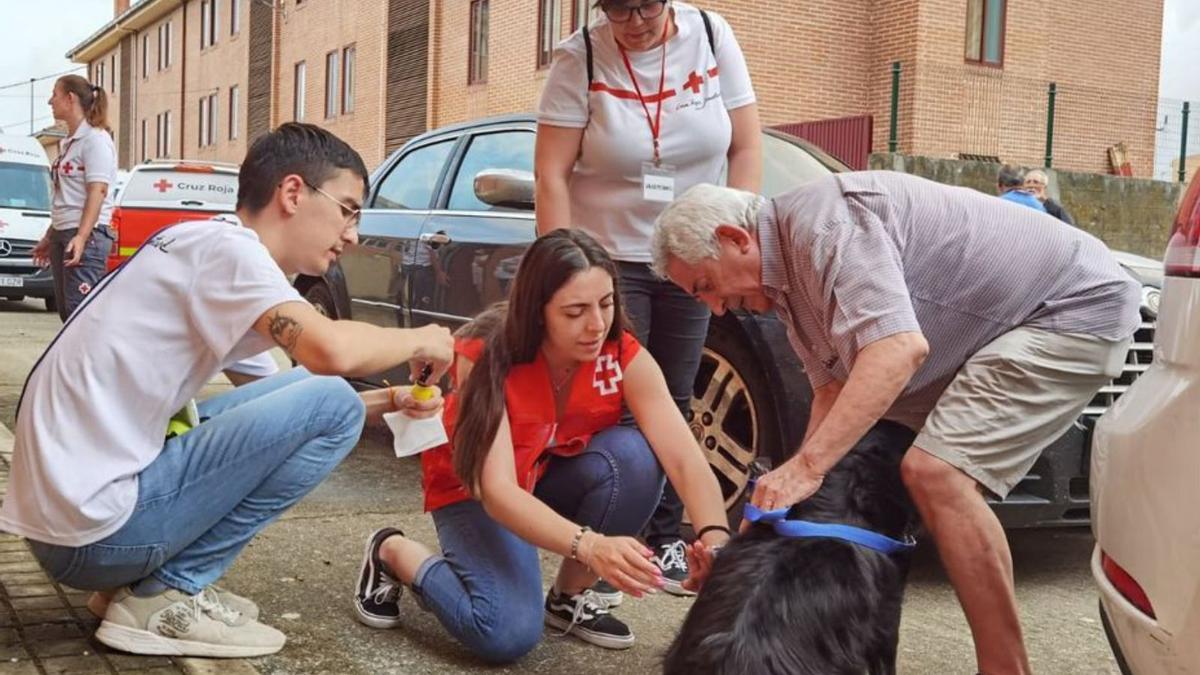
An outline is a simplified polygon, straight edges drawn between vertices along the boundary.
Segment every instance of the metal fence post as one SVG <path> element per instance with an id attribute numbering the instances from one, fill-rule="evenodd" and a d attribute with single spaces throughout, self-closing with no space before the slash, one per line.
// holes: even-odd
<path id="1" fill-rule="evenodd" d="M 1057 94 L 1056 83 L 1050 82 L 1048 89 L 1047 126 L 1044 163 L 1045 168 L 1051 168 L 1053 160 L 1053 144 L 1056 100 Z"/>
<path id="2" fill-rule="evenodd" d="M 888 153 L 896 153 L 898 150 L 898 120 L 900 88 L 901 68 L 901 63 L 898 61 L 892 63 L 891 109 L 888 148 Z"/>
<path id="3" fill-rule="evenodd" d="M 1181 144 L 1178 171 L 1178 179 L 1181 184 L 1186 181 L 1187 136 L 1188 134 L 1188 123 L 1190 111 L 1190 102 L 1184 101 L 1182 111 L 1182 123 Z"/>

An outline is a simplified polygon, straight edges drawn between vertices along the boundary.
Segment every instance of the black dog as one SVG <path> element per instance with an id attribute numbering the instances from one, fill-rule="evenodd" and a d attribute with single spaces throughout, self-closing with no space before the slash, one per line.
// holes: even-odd
<path id="1" fill-rule="evenodd" d="M 910 560 L 908 551 L 889 555 L 839 539 L 779 537 L 769 525 L 757 524 L 744 534 L 736 536 L 719 552 L 709 577 L 664 660 L 664 672 L 669 675 L 817 675 L 894 673 L 903 592 Z M 899 472 L 900 461 L 916 435 L 911 430 L 890 422 L 879 422 L 826 477 L 818 493 L 789 510 L 788 518 L 858 526 L 899 540 L 909 533 L 917 519 Z"/>

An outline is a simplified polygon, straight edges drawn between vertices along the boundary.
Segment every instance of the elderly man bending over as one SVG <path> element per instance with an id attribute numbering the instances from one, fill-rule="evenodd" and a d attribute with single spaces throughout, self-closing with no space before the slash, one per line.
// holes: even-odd
<path id="1" fill-rule="evenodd" d="M 1139 288 L 1115 263 L 1102 241 L 1043 214 L 973 191 L 887 171 L 831 175 L 772 200 L 730 189 L 701 184 L 687 191 L 660 215 L 653 242 L 655 269 L 721 314 L 730 309 L 777 312 L 811 381 L 814 396 L 808 432 L 797 454 L 759 480 L 751 501 L 762 509 L 783 508 L 816 493 L 825 475 L 879 418 L 888 418 L 920 432 L 902 464 L 903 478 L 936 544 L 974 635 L 979 671 L 990 674 L 1029 672 L 1016 606 L 1011 557 L 1001 525 L 984 500 L 982 489 L 1004 497 L 1030 469 L 1042 449 L 1067 430 L 1098 389 L 1120 372 L 1130 338 L 1139 322 Z"/>

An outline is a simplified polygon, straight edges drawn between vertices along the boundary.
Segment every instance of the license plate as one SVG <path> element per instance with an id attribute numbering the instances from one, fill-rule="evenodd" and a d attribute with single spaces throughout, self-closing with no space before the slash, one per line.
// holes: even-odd
<path id="1" fill-rule="evenodd" d="M 23 279 L 19 277 L 5 276 L 0 275 L 0 287 L 20 288 L 23 287 Z"/>

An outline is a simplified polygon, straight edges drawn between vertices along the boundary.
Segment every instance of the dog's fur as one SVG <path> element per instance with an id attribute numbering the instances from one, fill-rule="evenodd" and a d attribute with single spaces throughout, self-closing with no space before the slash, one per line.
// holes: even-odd
<path id="1" fill-rule="evenodd" d="M 737 536 L 720 551 L 710 575 L 664 660 L 664 672 L 669 675 L 814 675 L 894 673 L 902 598 L 910 557 L 908 552 L 886 555 L 859 545 L 833 539 L 779 537 L 770 526 L 760 524 Z M 899 472 L 900 459 L 913 440 L 914 432 L 894 423 L 880 422 L 840 461 L 814 496 L 791 508 L 788 518 L 858 526 L 895 538 L 904 538 L 917 520 Z"/>

